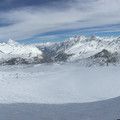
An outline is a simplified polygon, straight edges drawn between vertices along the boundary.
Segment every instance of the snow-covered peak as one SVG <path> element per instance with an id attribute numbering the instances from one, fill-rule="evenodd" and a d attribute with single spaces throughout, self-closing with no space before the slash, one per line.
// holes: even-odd
<path id="1" fill-rule="evenodd" d="M 87 39 L 86 38 L 86 37 L 82 35 L 78 36 L 75 36 L 74 39 L 81 40 Z"/>
<path id="2" fill-rule="evenodd" d="M 38 45 L 37 47 L 39 48 L 54 60 L 67 60 L 74 61 L 82 59 L 91 57 L 105 49 L 106 50 L 110 52 L 110 53 L 114 53 L 116 52 L 120 54 L 120 37 L 105 37 L 93 36 L 87 37 L 80 35 L 81 36 L 76 36 L 65 40 L 61 42 L 53 44 L 49 46 L 44 46 L 46 47 L 42 46 L 42 47 Z"/>
<path id="3" fill-rule="evenodd" d="M 18 45 L 19 43 L 11 39 L 10 38 L 7 42 L 7 44 L 14 45 Z"/>
<path id="4" fill-rule="evenodd" d="M 72 37 L 63 41 L 65 43 L 70 42 L 74 42 L 75 43 L 76 42 L 83 41 L 87 38 L 85 36 L 81 35 L 79 36 Z"/>
<path id="5" fill-rule="evenodd" d="M 103 37 L 93 36 L 87 37 L 80 35 L 81 36 L 76 36 L 65 40 L 61 42 L 55 43 L 43 43 L 31 45 L 26 45 L 20 44 L 10 39 L 7 43 L 1 43 L 0 46 L 0 51 L 1 59 L 3 58 L 5 59 L 19 57 L 26 59 L 32 59 L 32 60 L 37 57 L 37 59 L 43 59 L 43 55 L 45 58 L 47 55 L 47 59 L 50 58 L 50 60 L 59 61 L 59 60 L 62 61 L 68 60 L 69 61 L 74 61 L 89 58 L 99 53 L 104 50 L 108 51 L 113 62 L 118 60 L 118 57 L 115 61 L 114 57 L 111 57 L 111 55 L 116 57 L 116 51 L 119 55 L 120 53 L 120 37 Z M 7 56 L 6 58 L 2 56 Z"/>
<path id="6" fill-rule="evenodd" d="M 39 49 L 32 45 L 26 45 L 20 44 L 10 39 L 9 39 L 7 43 L 3 44 L 0 45 L 0 50 L 5 53 L 10 54 L 17 54 L 15 55 L 19 54 L 23 55 L 24 54 L 29 54 L 30 53 L 36 55 L 34 54 L 38 54 L 41 55 L 42 53 Z"/>
<path id="7" fill-rule="evenodd" d="M 41 50 L 40 50 L 36 47 L 32 45 L 26 45 L 20 44 L 10 39 L 7 43 L 1 43 L 0 46 L 0 52 L 1 50 L 0 55 L 0 62 L 3 61 L 7 61 L 14 58 L 14 59 L 19 58 L 24 59 L 31 62 L 35 60 L 34 59 L 38 58 L 36 59 L 39 60 L 37 59 L 42 60 L 43 58 L 43 54 Z"/>
<path id="8" fill-rule="evenodd" d="M 84 40 L 81 40 L 81 37 L 76 37 L 78 38 L 76 42 L 76 38 L 75 37 L 72 41 L 74 41 L 74 44 L 73 44 L 65 50 L 65 53 L 70 54 L 74 54 L 72 58 L 75 59 L 89 57 L 103 50 L 104 49 L 105 49 L 113 53 L 113 52 L 117 52 L 116 51 L 120 53 L 120 37 L 101 37 L 95 36 L 92 36 L 88 37 L 84 37 Z M 68 39 L 67 41 L 71 41 L 71 39 L 70 40 Z"/>

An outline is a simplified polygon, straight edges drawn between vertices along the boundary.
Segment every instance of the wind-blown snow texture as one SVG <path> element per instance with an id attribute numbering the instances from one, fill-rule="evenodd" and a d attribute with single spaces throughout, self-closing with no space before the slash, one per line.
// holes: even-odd
<path id="1" fill-rule="evenodd" d="M 79 104 L 0 104 L 0 119 L 3 120 L 116 120 L 120 118 L 120 97 L 117 98 L 105 101 L 91 103 Z"/>
<path id="2" fill-rule="evenodd" d="M 62 103 L 77 103 L 90 102 L 103 100 L 120 96 L 120 76 L 119 78 L 120 68 L 118 67 L 104 67 L 98 68 L 100 67 L 82 68 L 77 65 L 72 65 L 68 64 L 64 65 L 60 65 L 56 64 L 57 65 L 47 65 L 25 66 L 9 66 L 11 67 L 5 66 L 0 68 L 0 103 L 51 103 Z"/>
<path id="3" fill-rule="evenodd" d="M 61 120 L 117 120 L 120 116 L 120 97 L 109 100 L 105 99 L 113 98 L 119 96 L 120 96 L 120 75 L 119 77 L 120 70 L 119 66 L 115 67 L 111 66 L 107 67 L 92 67 L 88 68 L 84 67 L 81 67 L 77 64 L 67 64 L 63 65 L 56 64 L 52 65 L 38 65 L 32 66 L 34 65 L 24 66 L 1 66 L 0 69 L 0 119 L 3 120 Z M 100 100 L 101 102 L 95 102 Z M 88 103 L 92 101 L 94 103 Z M 101 101 L 101 100 L 105 100 L 106 101 Z"/>

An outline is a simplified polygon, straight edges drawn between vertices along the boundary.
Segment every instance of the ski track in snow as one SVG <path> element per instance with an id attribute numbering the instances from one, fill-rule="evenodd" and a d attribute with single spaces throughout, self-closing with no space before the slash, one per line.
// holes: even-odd
<path id="1" fill-rule="evenodd" d="M 119 66 L 115 67 L 116 66 L 102 67 L 81 67 L 77 65 L 67 64 L 63 65 L 56 64 L 52 65 L 32 65 L 24 66 L 26 65 L 20 66 L 1 66 L 0 69 L 0 103 L 42 103 L 53 104 L 74 103 L 79 103 L 99 101 L 108 99 L 120 96 L 120 68 Z"/>

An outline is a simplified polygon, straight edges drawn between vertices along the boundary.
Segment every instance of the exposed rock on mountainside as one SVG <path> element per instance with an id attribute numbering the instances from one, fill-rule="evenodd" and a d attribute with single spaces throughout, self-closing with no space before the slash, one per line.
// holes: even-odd
<path id="1" fill-rule="evenodd" d="M 6 65 L 22 64 L 34 64 L 46 62 L 49 62 L 49 60 L 43 53 L 43 52 L 34 46 L 30 45 L 23 45 L 16 42 L 12 40 L 10 40 L 6 43 L 1 43 L 0 46 L 0 63 L 1 65 L 5 65 L 8 64 Z"/>
<path id="2" fill-rule="evenodd" d="M 110 64 L 114 64 L 118 62 L 119 61 L 119 57 L 117 53 L 111 53 L 104 49 L 105 50 L 103 50 L 100 52 L 91 57 L 91 59 L 93 59 L 95 65 L 96 63 L 102 66 L 107 65 L 108 66 Z"/>
<path id="3" fill-rule="evenodd" d="M 64 61 L 73 62 L 77 62 L 81 63 L 82 60 L 82 65 L 86 65 L 87 64 L 88 66 L 98 64 L 100 65 L 117 64 L 119 63 L 120 45 L 120 37 L 101 37 L 93 36 L 89 37 L 81 36 L 75 36 L 75 37 L 65 40 L 62 42 L 55 43 L 51 44 L 44 45 L 44 47 L 40 45 L 36 45 L 39 49 L 43 51 L 44 54 L 54 61 Z M 89 64 L 90 62 L 90 65 Z"/>
<path id="4" fill-rule="evenodd" d="M 36 64 L 41 63 L 60 62 L 76 62 L 80 64 L 80 65 L 91 66 L 102 65 L 100 66 L 109 65 L 118 65 L 120 62 L 120 37 L 99 37 L 93 36 L 89 37 L 81 36 L 77 36 L 72 38 L 62 41 L 64 42 L 42 44 L 30 45 L 26 45 L 20 44 L 12 40 L 10 40 L 6 43 L 1 43 L 0 46 L 0 64 L 4 65 L 25 64 Z"/>

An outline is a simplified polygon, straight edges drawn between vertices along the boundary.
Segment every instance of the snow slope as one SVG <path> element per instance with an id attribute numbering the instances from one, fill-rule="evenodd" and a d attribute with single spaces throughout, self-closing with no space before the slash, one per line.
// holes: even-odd
<path id="1" fill-rule="evenodd" d="M 77 43 L 78 44 L 74 44 L 71 48 L 65 50 L 65 53 L 70 54 L 74 54 L 73 58 L 70 59 L 86 58 L 90 57 L 90 56 L 94 55 L 99 52 L 103 50 L 104 49 L 108 50 L 108 51 L 113 53 L 116 52 L 120 52 L 120 37 L 101 37 L 93 36 L 89 37 L 81 36 L 76 36 L 76 37 L 68 39 L 69 40 L 65 40 L 65 42 L 70 41 L 75 41 L 76 39 Z"/>
<path id="2" fill-rule="evenodd" d="M 7 43 L 0 43 L 0 62 L 3 63 L 1 62 L 5 63 L 3 62 L 8 61 L 14 58 L 17 59 L 17 58 L 26 59 L 24 60 L 28 61 L 32 63 L 33 62 L 35 57 L 36 57 L 41 60 L 42 58 L 43 60 L 43 56 L 41 55 L 43 55 L 42 51 L 41 51 L 35 47 L 31 45 L 23 45 L 16 42 L 10 39 Z"/>
<path id="3" fill-rule="evenodd" d="M 67 61 L 68 62 L 78 62 L 82 65 L 85 66 L 108 65 L 108 64 L 119 65 L 120 63 L 120 37 L 99 37 L 93 36 L 89 37 L 81 36 L 78 36 L 71 38 L 58 43 L 44 43 L 32 45 L 26 45 L 20 44 L 11 40 L 10 40 L 6 43 L 1 43 L 0 46 L 0 64 L 4 65 L 7 64 L 18 64 L 39 63 L 49 63 L 62 61 L 63 62 Z M 96 54 L 100 54 L 100 53 L 105 55 L 99 56 Z M 97 58 L 95 57 L 96 55 L 97 57 Z"/>
<path id="4" fill-rule="evenodd" d="M 0 119 L 3 120 L 119 120 L 120 118 L 120 97 L 116 98 L 99 102 L 90 103 L 74 104 L 24 104 L 26 103 L 20 104 L 0 104 Z"/>
<path id="5" fill-rule="evenodd" d="M 53 60 L 58 61 L 67 61 L 71 62 L 81 60 L 88 59 L 85 61 L 91 61 L 87 58 L 89 58 L 99 53 L 104 50 L 106 50 L 111 53 L 111 55 L 116 53 L 116 55 L 115 57 L 119 58 L 120 56 L 120 37 L 101 37 L 93 36 L 89 37 L 81 36 L 75 36 L 75 37 L 67 39 L 62 42 L 60 42 L 52 44 L 46 44 L 46 47 L 44 43 L 44 47 L 40 45 L 37 45 L 38 48 L 42 50 L 46 54 L 50 56 Z M 92 60 L 93 62 L 93 59 Z M 118 60 L 119 62 L 119 59 Z M 116 62 L 117 64 L 117 61 Z"/>
<path id="6" fill-rule="evenodd" d="M 51 65 L 19 66 L 1 66 L 0 69 L 0 103 L 50 103 L 48 104 L 55 103 L 55 104 L 62 103 L 79 103 L 88 102 L 99 101 L 108 99 L 120 96 L 120 78 L 119 74 L 120 72 L 120 68 L 118 67 L 99 67 L 83 68 L 77 65 L 68 64 L 64 65 L 54 64 L 55 65 Z"/>
<path id="7" fill-rule="evenodd" d="M 31 64 L 27 65 L 13 65 L 0 66 L 0 120 L 115 120 L 120 119 L 120 74 L 120 66 L 94 67 L 81 67 L 80 63 L 72 62 L 71 63 L 53 64 L 39 64 L 35 65 Z M 50 52 L 46 51 L 54 58 L 52 59 L 56 58 L 59 60 L 67 59 L 69 61 L 80 61 L 87 64 L 93 64 L 100 63 L 101 60 L 108 64 L 107 60 L 111 61 L 116 62 L 116 57 L 119 61 L 119 43 L 120 37 L 114 38 L 102 38 L 93 36 L 88 38 L 81 36 L 77 36 L 61 43 L 51 44 L 47 44 L 47 48 L 45 44 L 41 44 L 41 48 L 44 52 L 44 49 L 50 50 Z M 41 59 L 45 60 L 42 52 L 32 45 L 22 45 L 15 42 L 9 39 L 8 43 L 0 43 L 0 60 L 8 60 L 12 58 L 18 58 L 20 57 L 29 61 L 32 62 L 36 56 L 41 60 Z"/>

